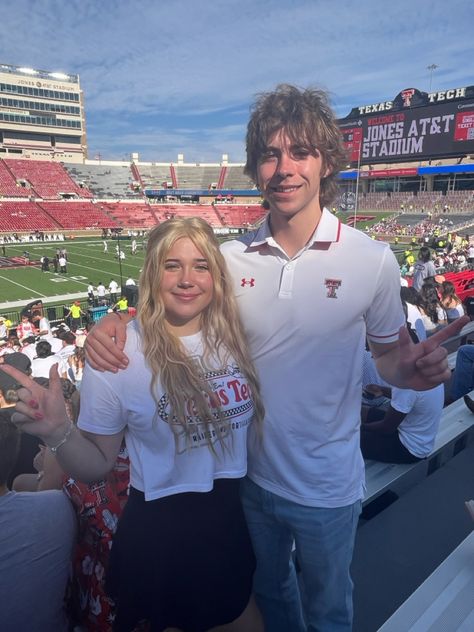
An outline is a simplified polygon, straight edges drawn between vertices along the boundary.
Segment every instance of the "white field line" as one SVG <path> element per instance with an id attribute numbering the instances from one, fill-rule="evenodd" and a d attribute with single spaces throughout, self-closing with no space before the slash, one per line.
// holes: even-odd
<path id="1" fill-rule="evenodd" d="M 0 278 L 8 282 L 9 283 L 16 285 L 24 289 L 32 292 L 38 296 L 46 298 L 47 296 L 36 291 L 31 288 L 21 284 L 1 275 L 0 274 Z"/>
<path id="2" fill-rule="evenodd" d="M 85 285 L 85 286 L 89 285 L 87 281 L 80 281 L 69 277 L 74 276 L 69 273 L 65 274 L 60 273 L 56 273 L 52 271 L 44 272 L 38 267 L 31 266 L 29 269 L 33 269 L 37 271 L 41 275 L 53 277 L 66 280 L 71 283 L 75 283 L 81 286 Z M 59 288 L 60 284 L 53 289 Z M 51 296 L 53 295 L 48 294 L 47 297 Z M 57 293 L 57 295 L 61 293 Z"/>
<path id="3" fill-rule="evenodd" d="M 112 277 L 120 277 L 120 273 L 117 262 L 117 268 L 116 272 L 110 272 L 106 270 L 96 268 L 82 264 L 76 263 L 68 263 L 68 276 L 70 273 L 70 268 L 73 269 L 78 267 L 97 272 L 104 277 L 109 275 Z M 135 267 L 134 270 L 135 271 L 139 270 L 139 268 Z M 124 265 L 122 262 L 122 269 Z"/>
<path id="4" fill-rule="evenodd" d="M 103 276 L 110 274 L 118 277 L 119 275 L 118 260 L 116 273 L 110 272 L 110 273 L 103 270 L 82 264 L 76 263 L 68 263 L 68 272 L 65 276 L 70 282 L 74 282 L 80 286 L 87 286 L 89 281 L 79 281 L 69 278 L 71 275 L 71 268 L 77 267 L 96 272 Z M 45 298 L 50 298 L 55 301 L 55 297 L 63 295 L 57 294 L 52 294 L 44 295 L 28 287 L 18 283 L 0 275 L 0 277 L 8 282 L 16 285 L 34 293 L 38 296 Z M 140 265 L 134 264 L 127 264 L 126 262 L 122 262 L 122 269 L 126 266 L 132 269 L 138 276 L 140 269 Z M 49 273 L 42 272 L 37 266 L 32 266 L 28 269 L 35 270 L 41 274 L 48 274 L 53 275 L 56 277 L 61 277 L 60 273 L 49 272 Z M 87 255 L 88 257 L 102 262 L 104 258 Z M 79 257 L 84 256 L 78 252 L 73 253 Z M 4 305 L 11 304 L 8 300 Z M 20 299 L 26 301 L 29 299 Z"/>
<path id="5" fill-rule="evenodd" d="M 84 301 L 86 298 L 84 290 L 83 292 L 60 295 L 48 296 L 42 301 L 44 305 L 48 305 L 49 303 L 68 302 L 79 299 Z M 10 310 L 19 307 L 23 307 L 30 301 L 27 299 L 21 299 L 23 300 L 9 301 L 0 304 L 0 310 Z"/>
<path id="6" fill-rule="evenodd" d="M 86 257 L 89 259 L 93 259 L 97 260 L 101 262 L 107 261 L 109 263 L 114 263 L 119 266 L 118 260 L 115 259 L 113 260 L 102 257 L 95 256 L 88 253 L 87 255 L 83 255 L 79 252 L 70 250 L 70 254 L 74 252 L 74 254 L 80 257 Z M 126 261 L 122 261 L 122 267 L 128 267 L 138 271 L 140 270 L 143 264 L 142 260 L 141 264 L 127 263 Z M 73 262 L 69 265 L 84 265 L 82 264 L 78 264 Z"/>

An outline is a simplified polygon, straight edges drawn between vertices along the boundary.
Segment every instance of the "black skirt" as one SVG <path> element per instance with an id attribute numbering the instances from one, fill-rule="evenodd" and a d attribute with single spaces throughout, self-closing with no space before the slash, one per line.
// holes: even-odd
<path id="1" fill-rule="evenodd" d="M 203 632 L 215 626 L 229 623 L 240 616 L 249 602 L 255 565 L 255 559 L 239 497 L 239 479 L 221 479 L 215 481 L 213 491 L 206 493 L 186 492 L 147 502 L 143 493 L 132 488 L 129 500 L 121 517 L 113 543 L 107 575 L 107 590 L 116 603 L 117 611 L 114 627 L 115 632 L 130 632 L 140 620 L 149 620 L 152 632 L 160 632 L 168 627 L 176 627 L 186 632 Z"/>

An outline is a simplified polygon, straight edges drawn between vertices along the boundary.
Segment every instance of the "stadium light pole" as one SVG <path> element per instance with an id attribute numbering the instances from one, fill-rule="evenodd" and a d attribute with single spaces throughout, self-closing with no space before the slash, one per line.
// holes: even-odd
<path id="1" fill-rule="evenodd" d="M 432 65 L 427 66 L 427 68 L 430 72 L 430 79 L 429 90 L 431 93 L 432 85 L 433 71 L 439 68 L 439 65 L 435 64 L 430 64 Z"/>
<path id="2" fill-rule="evenodd" d="M 354 228 L 356 228 L 357 216 L 358 206 L 359 190 L 360 172 L 361 154 L 362 142 L 363 141 L 359 140 L 357 169 L 356 182 L 355 202 L 354 207 Z"/>
<path id="3" fill-rule="evenodd" d="M 121 257 L 120 234 L 122 232 L 122 228 L 117 228 L 116 230 L 117 240 L 118 252 L 117 250 L 119 266 L 120 280 L 120 291 L 122 294 L 123 278 L 122 270 Z"/>

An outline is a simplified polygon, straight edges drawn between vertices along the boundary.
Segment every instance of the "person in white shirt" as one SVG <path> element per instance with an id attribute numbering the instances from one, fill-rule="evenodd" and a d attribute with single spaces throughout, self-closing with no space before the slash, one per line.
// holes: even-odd
<path id="1" fill-rule="evenodd" d="M 117 630 L 132 630 L 141 619 L 147 619 L 153 631 L 168 628 L 208 630 L 217 626 L 224 632 L 263 632 L 261 618 L 251 594 L 255 560 L 239 496 L 240 482 L 247 470 L 247 432 L 252 423 L 258 427 L 264 415 L 256 372 L 246 353 L 248 344 L 239 320 L 226 267 L 211 227 L 200 218 L 178 218 L 160 224 L 150 233 L 147 254 L 140 282 L 141 292 L 138 320 L 128 324 L 127 351 L 131 360 L 128 371 L 103 374 L 86 367 L 81 386 L 81 411 L 77 429 L 67 420 L 59 380 L 52 369 L 48 391 L 10 367 L 4 370 L 21 383 L 16 413 L 24 431 L 43 437 L 65 471 L 86 482 L 103 478 L 114 464 L 124 437 L 130 456 L 131 493 L 118 525 L 108 567 L 108 588 L 118 608 L 114 626 Z"/>
<path id="2" fill-rule="evenodd" d="M 51 336 L 51 327 L 48 319 L 37 310 L 32 312 L 32 321 L 37 329 L 39 336 L 43 337 L 47 337 Z"/>
<path id="3" fill-rule="evenodd" d="M 50 342 L 43 340 L 36 344 L 36 356 L 32 359 L 31 368 L 32 376 L 35 377 L 49 378 L 51 366 L 57 365 L 57 372 L 60 377 L 66 377 L 67 366 L 65 361 L 56 354 L 52 353 Z"/>
<path id="4" fill-rule="evenodd" d="M 70 331 L 58 334 L 58 338 L 62 340 L 62 345 L 60 349 L 55 353 L 63 362 L 66 365 L 69 357 L 74 354 L 76 345 L 76 339 L 75 335 Z"/>
<path id="5" fill-rule="evenodd" d="M 97 286 L 97 291 L 98 301 L 100 305 L 103 305 L 105 302 L 106 289 L 101 280 Z"/>
<path id="6" fill-rule="evenodd" d="M 8 328 L 5 321 L 6 319 L 2 316 L 0 316 L 0 340 L 6 340 L 8 336 Z"/>
<path id="7" fill-rule="evenodd" d="M 383 386 L 371 385 L 370 391 L 375 397 L 380 396 L 390 397 L 390 405 L 386 411 L 370 410 L 367 421 L 361 425 L 361 448 L 364 458 L 393 463 L 413 463 L 428 457 L 433 449 L 444 404 L 444 386 L 441 384 L 434 388 L 426 391 L 416 391 L 409 389 L 388 388 Z"/>
<path id="8" fill-rule="evenodd" d="M 110 299 L 113 306 L 117 301 L 117 293 L 119 289 L 119 286 L 117 282 L 113 279 L 111 279 L 111 280 L 108 287 L 110 295 Z"/>
<path id="9" fill-rule="evenodd" d="M 471 265 L 474 263 L 474 244 L 472 243 L 470 243 L 468 249 L 468 260 Z"/>
<path id="10" fill-rule="evenodd" d="M 36 358 L 36 336 L 30 336 L 22 340 L 21 354 L 22 353 L 24 354 L 32 361 L 35 356 Z"/>

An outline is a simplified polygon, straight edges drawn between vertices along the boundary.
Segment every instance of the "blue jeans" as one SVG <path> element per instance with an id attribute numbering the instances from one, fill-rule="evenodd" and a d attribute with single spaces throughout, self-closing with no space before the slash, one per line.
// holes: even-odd
<path id="1" fill-rule="evenodd" d="M 257 567 L 254 580 L 254 589 L 256 600 L 264 618 L 266 632 L 349 632 L 352 628 L 352 593 L 353 585 L 350 575 L 350 570 L 358 521 L 361 510 L 361 500 L 349 506 L 329 509 L 305 506 L 292 502 L 263 489 L 247 478 L 242 482 L 242 501 L 257 560 Z M 299 591 L 295 568 L 291 554 L 294 541 L 301 574 L 303 594 Z"/>
<path id="2" fill-rule="evenodd" d="M 454 400 L 458 399 L 471 391 L 474 387 L 474 345 L 463 345 L 458 348 L 456 359 L 456 364 L 451 387 L 451 395 Z"/>

